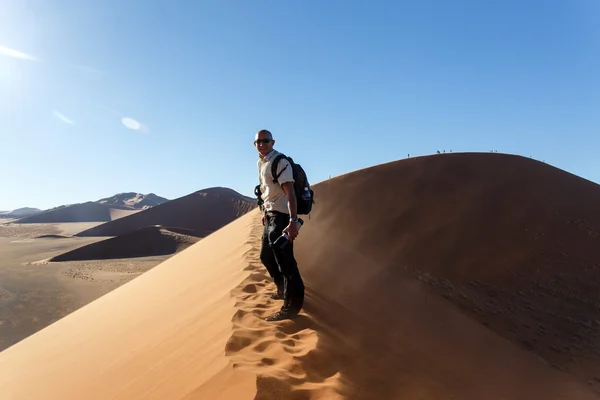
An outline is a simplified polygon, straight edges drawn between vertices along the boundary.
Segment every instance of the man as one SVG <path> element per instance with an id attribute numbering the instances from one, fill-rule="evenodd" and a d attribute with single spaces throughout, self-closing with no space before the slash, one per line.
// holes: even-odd
<path id="1" fill-rule="evenodd" d="M 293 241 L 297 237 L 300 226 L 297 215 L 297 208 L 292 167 L 288 160 L 282 158 L 277 165 L 277 184 L 272 175 L 272 162 L 279 153 L 273 149 L 275 142 L 270 131 L 266 130 L 261 130 L 256 134 L 254 144 L 259 153 L 258 168 L 261 197 L 264 214 L 262 220 L 264 227 L 260 257 L 261 261 L 268 271 L 277 287 L 277 292 L 271 295 L 272 299 L 283 300 L 283 304 L 279 312 L 265 319 L 269 321 L 276 321 L 295 318 L 302 307 L 304 298 L 304 286 L 293 252 Z M 288 234 L 290 243 L 283 248 L 272 245 L 284 232 Z"/>

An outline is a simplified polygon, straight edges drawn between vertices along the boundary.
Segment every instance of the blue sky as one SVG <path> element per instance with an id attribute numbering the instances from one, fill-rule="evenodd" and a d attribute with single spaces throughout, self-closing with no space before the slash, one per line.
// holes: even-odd
<path id="1" fill-rule="evenodd" d="M 250 196 L 257 182 L 256 153 L 252 143 L 256 130 L 269 128 L 277 139 L 276 148 L 291 155 L 304 166 L 312 182 L 407 156 L 431 154 L 437 150 L 505 152 L 530 156 L 600 183 L 600 3 L 596 0 L 530 2 L 465 0 L 426 0 L 417 2 L 279 1 L 104 1 L 4 0 L 0 13 L 0 211 L 27 206 L 42 208 L 99 199 L 122 191 L 151 192 L 173 199 L 210 186 L 227 186 Z"/>

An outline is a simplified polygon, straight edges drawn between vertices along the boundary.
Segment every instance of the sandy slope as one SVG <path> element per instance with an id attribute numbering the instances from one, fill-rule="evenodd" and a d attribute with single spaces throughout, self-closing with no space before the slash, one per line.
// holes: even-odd
<path id="1" fill-rule="evenodd" d="M 0 353 L 0 398 L 5 399 L 186 399 L 219 398 L 216 392 L 229 395 L 224 398 L 254 399 L 256 380 L 254 375 L 232 369 L 224 350 L 232 330 L 232 319 L 236 314 L 235 301 L 229 292 L 250 274 L 243 254 L 251 249 L 250 236 L 256 213 L 245 216 L 132 281 Z M 227 383 L 235 384 L 223 391 Z"/>
<path id="2" fill-rule="evenodd" d="M 600 318 L 597 296 L 600 291 L 599 212 L 600 186 L 554 167 L 527 158 L 498 154 L 463 154 L 455 153 L 403 160 L 375 167 L 323 182 L 315 190 L 318 203 L 298 247 L 306 277 L 312 281 L 314 290 L 338 300 L 346 296 L 372 307 L 364 310 L 382 315 L 394 314 L 396 301 L 393 292 L 397 281 L 411 277 L 482 324 L 521 348 L 531 352 L 559 370 L 567 371 L 597 389 L 600 385 L 600 335 L 597 328 Z M 342 274 L 356 275 L 356 280 L 346 279 L 330 288 L 325 284 Z"/>

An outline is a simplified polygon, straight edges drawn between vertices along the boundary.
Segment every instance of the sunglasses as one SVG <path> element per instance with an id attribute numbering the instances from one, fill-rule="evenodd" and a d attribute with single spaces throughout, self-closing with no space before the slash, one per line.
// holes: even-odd
<path id="1" fill-rule="evenodd" d="M 269 139 L 258 139 L 254 141 L 255 144 L 259 144 L 261 143 L 268 144 L 273 140 Z"/>

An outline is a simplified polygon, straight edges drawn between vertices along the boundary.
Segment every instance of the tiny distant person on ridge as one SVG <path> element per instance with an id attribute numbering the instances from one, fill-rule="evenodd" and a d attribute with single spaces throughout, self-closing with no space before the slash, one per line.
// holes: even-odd
<path id="1" fill-rule="evenodd" d="M 270 131 L 261 129 L 255 136 L 254 144 L 259 154 L 258 166 L 260 190 L 264 214 L 262 220 L 264 227 L 260 257 L 261 261 L 268 271 L 277 287 L 277 292 L 271 294 L 271 298 L 277 300 L 283 299 L 283 305 L 279 311 L 265 320 L 276 321 L 295 318 L 302 308 L 304 298 L 304 285 L 293 252 L 293 240 L 297 237 L 300 226 L 297 215 L 297 202 L 294 187 L 294 179 L 291 164 L 284 158 L 279 161 L 277 168 L 278 179 L 276 184 L 272 175 L 272 162 L 280 153 L 273 149 L 275 142 Z M 272 244 L 286 231 L 291 242 L 282 249 Z"/>

